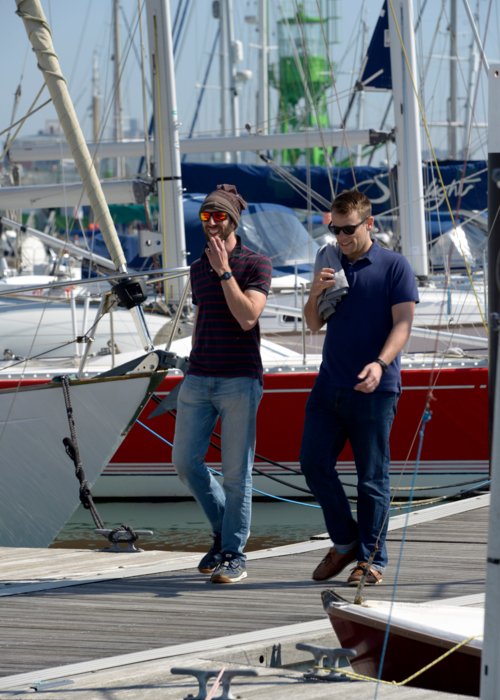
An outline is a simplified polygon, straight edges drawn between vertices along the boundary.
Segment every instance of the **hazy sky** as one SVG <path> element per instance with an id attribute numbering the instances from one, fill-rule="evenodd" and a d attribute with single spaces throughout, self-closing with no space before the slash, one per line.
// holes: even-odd
<path id="1" fill-rule="evenodd" d="M 91 88 L 93 55 L 97 57 L 100 76 L 100 89 L 103 96 L 102 115 L 108 115 L 111 126 L 110 87 L 112 83 L 112 61 L 111 0 L 41 0 L 52 30 L 54 42 L 85 134 L 91 136 Z M 21 98 L 15 116 L 17 120 L 28 110 L 42 82 L 22 21 L 15 13 L 15 0 L 0 0 L 2 75 L 3 94 L 0 103 L 0 131 L 4 131 L 11 121 L 15 90 L 21 85 Z M 189 131 L 218 25 L 211 13 L 212 0 L 192 0 L 190 13 L 186 18 L 187 29 L 176 47 L 176 76 L 178 109 L 182 135 Z M 336 91 L 328 91 L 329 109 L 333 123 L 338 124 L 347 99 L 347 91 L 357 73 L 363 44 L 368 42 L 382 4 L 382 0 L 338 0 L 337 44 L 332 47 L 332 58 L 337 66 Z M 445 120 L 450 70 L 440 61 L 449 53 L 446 29 L 450 0 L 414 0 L 415 15 L 425 5 L 424 22 L 417 38 L 417 51 L 427 79 L 423 93 L 429 120 Z M 122 101 L 124 114 L 137 119 L 142 128 L 143 120 L 139 34 L 137 20 L 138 0 L 121 0 L 122 11 L 121 34 L 123 69 Z M 256 14 L 256 0 L 234 0 L 234 18 L 235 38 L 241 40 L 246 50 L 240 69 L 251 68 L 253 76 L 241 91 L 239 107 L 241 126 L 246 122 L 255 125 L 256 117 L 255 94 L 258 82 L 257 67 L 259 36 L 256 27 L 244 19 Z M 219 58 L 216 54 L 206 85 L 206 93 L 197 127 L 200 133 L 218 133 L 220 121 Z M 465 94 L 469 67 L 467 51 L 473 37 L 465 19 L 464 2 L 457 0 L 459 16 L 458 33 L 460 60 L 458 75 L 459 92 Z M 486 50 L 489 60 L 498 60 L 500 41 L 498 9 L 494 8 L 489 18 Z M 378 128 L 387 98 L 375 103 L 366 95 L 362 117 L 364 124 Z M 37 133 L 54 114 L 50 107 L 46 107 L 30 119 L 22 128 L 22 136 Z M 276 63 L 276 11 L 286 0 L 270 2 L 270 63 Z M 481 36 L 491 0 L 468 0 L 472 10 L 479 13 Z M 478 94 L 478 119 L 484 121 L 487 96 L 484 91 Z M 445 130 L 434 132 L 437 147 L 446 146 Z M 179 4 L 178 0 L 171 0 L 172 22 Z M 147 29 L 145 17 L 142 29 L 147 51 Z M 130 27 L 135 28 L 133 45 L 129 40 Z M 272 91 L 271 107 L 276 107 L 276 91 Z M 460 119 L 463 115 L 463 100 L 459 105 Z M 149 83 L 149 66 L 146 55 L 147 78 Z M 46 90 L 40 101 L 48 98 Z"/>

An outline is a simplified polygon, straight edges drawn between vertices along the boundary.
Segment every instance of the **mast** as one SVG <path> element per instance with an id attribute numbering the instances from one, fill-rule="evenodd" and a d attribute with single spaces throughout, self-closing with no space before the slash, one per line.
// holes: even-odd
<path id="1" fill-rule="evenodd" d="M 267 134 L 269 127 L 269 104 L 268 81 L 268 5 L 267 0 L 259 0 L 259 34 L 260 38 L 259 55 L 259 69 L 258 73 L 259 77 L 257 127 L 260 133 Z"/>
<path id="2" fill-rule="evenodd" d="M 233 7 L 232 0 L 225 0 L 225 21 L 227 24 L 227 36 L 229 56 L 229 86 L 230 102 L 231 124 L 231 132 L 234 137 L 239 136 L 239 105 L 238 88 L 236 80 L 236 65 L 241 59 L 241 44 L 236 42 L 234 36 L 234 28 Z M 233 158 L 233 162 L 240 162 L 240 152 L 235 152 Z"/>
<path id="3" fill-rule="evenodd" d="M 227 38 L 226 7 L 224 0 L 219 0 L 212 4 L 213 15 L 219 22 L 219 70 L 220 92 L 220 131 L 221 137 L 225 137 L 227 128 L 226 109 L 226 69 L 227 47 L 228 43 Z M 223 162 L 227 163 L 231 162 L 230 152 L 226 151 L 222 151 L 222 158 Z"/>
<path id="4" fill-rule="evenodd" d="M 393 0 L 389 5 L 389 21 L 391 66 L 395 120 L 395 132 L 398 173 L 397 181 L 400 230 L 402 251 L 410 262 L 416 275 L 420 278 L 428 278 L 428 258 L 424 212 L 420 127 L 417 96 L 417 81 L 415 40 L 413 26 L 413 0 Z M 408 69 L 405 65 L 408 58 Z"/>
<path id="5" fill-rule="evenodd" d="M 127 273 L 126 259 L 104 196 L 89 150 L 85 141 L 53 43 L 49 27 L 39 0 L 16 0 L 18 14 L 22 19 L 37 59 L 38 66 L 41 70 L 67 141 L 94 214 L 95 219 L 101 230 L 108 251 L 117 271 Z M 145 323 L 143 311 L 140 306 L 135 306 L 131 310 L 138 331 L 142 338 L 145 349 L 154 349 Z"/>
<path id="6" fill-rule="evenodd" d="M 467 84 L 466 115 L 463 133 L 463 138 L 460 159 L 468 160 L 469 146 L 469 138 L 473 121 L 473 109 L 476 86 L 478 81 L 480 61 L 479 54 L 475 41 L 471 39 L 469 58 L 469 74 Z"/>
<path id="7" fill-rule="evenodd" d="M 92 100 L 91 104 L 92 120 L 92 134 L 94 143 L 99 143 L 100 139 L 100 117 L 101 99 L 98 62 L 97 52 L 93 51 L 92 76 Z M 99 173 L 99 162 L 96 155 L 94 160 L 94 164 L 97 172 Z"/>
<path id="8" fill-rule="evenodd" d="M 500 107 L 500 63 L 490 64 L 489 73 L 488 130 L 488 218 L 490 234 L 488 247 L 489 313 L 491 319 L 490 332 L 489 394 L 490 398 L 490 425 L 492 425 L 491 478 L 491 503 L 489 513 L 486 583 L 484 641 L 481 662 L 481 675 L 480 698 L 484 700 L 496 700 L 500 683 L 500 627 L 499 623 L 500 605 L 500 540 L 498 536 L 500 529 L 500 394 L 496 389 L 500 382 L 498 357 L 500 337 L 499 326 L 500 302 L 500 286 L 498 273 L 500 260 L 500 220 L 498 216 L 500 209 L 500 136 L 496 124 Z"/>
<path id="9" fill-rule="evenodd" d="M 363 122 L 364 109 L 365 95 L 365 91 L 359 90 L 357 97 L 356 125 L 359 130 Z M 361 22 L 361 56 L 365 56 L 367 47 L 368 25 L 363 19 Z M 356 148 L 356 165 L 359 166 L 362 164 L 363 148 L 359 143 Z"/>
<path id="10" fill-rule="evenodd" d="M 123 118 L 121 96 L 121 75 L 120 77 L 121 63 L 120 32 L 119 24 L 120 6 L 120 0 L 113 0 L 113 54 L 114 84 L 113 93 L 114 97 L 113 101 L 114 111 L 113 134 L 114 140 L 118 142 L 123 141 Z M 123 158 L 119 157 L 116 160 L 116 169 L 115 174 L 118 179 L 122 179 L 125 175 L 125 171 Z"/>
<path id="11" fill-rule="evenodd" d="M 449 108 L 448 137 L 448 145 L 449 157 L 454 160 L 457 158 L 457 65 L 458 61 L 457 44 L 457 7 L 456 0 L 450 0 L 450 27 L 449 31 L 450 39 L 450 85 Z"/>
<path id="12" fill-rule="evenodd" d="M 159 227 L 163 240 L 163 267 L 186 267 L 186 252 L 180 156 L 179 127 L 176 98 L 174 67 L 169 0 L 149 0 L 146 4 L 152 76 L 155 132 L 154 148 L 155 158 L 155 172 L 158 196 L 159 212 Z M 178 304 L 182 297 L 183 280 L 176 278 L 164 283 L 170 285 L 164 288 L 167 303 Z"/>

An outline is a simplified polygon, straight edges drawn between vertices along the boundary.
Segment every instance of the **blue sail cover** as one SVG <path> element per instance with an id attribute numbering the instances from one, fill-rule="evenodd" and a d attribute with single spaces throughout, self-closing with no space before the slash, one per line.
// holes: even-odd
<path id="1" fill-rule="evenodd" d="M 248 202 L 277 203 L 295 209 L 307 209 L 308 205 L 306 195 L 298 191 L 270 166 L 264 165 L 188 163 L 182 163 L 182 184 L 186 193 L 211 192 L 220 183 L 233 183 Z M 460 209 L 483 211 L 487 209 L 487 165 L 485 161 L 471 161 L 464 165 L 463 161 L 440 161 L 439 166 L 452 211 Z M 335 192 L 355 187 L 364 192 L 372 202 L 374 215 L 384 215 L 398 205 L 392 198 L 396 189 L 397 169 L 390 171 L 383 167 L 369 167 L 360 166 L 353 168 L 337 167 L 329 170 Z M 288 173 L 302 182 L 305 187 L 308 181 L 312 191 L 330 202 L 333 198 L 328 171 L 323 167 L 294 166 L 285 168 Z M 435 164 L 423 164 L 424 204 L 426 212 L 441 211 L 445 213 L 448 209 Z"/>
<path id="2" fill-rule="evenodd" d="M 306 271 L 315 257 L 316 246 L 293 210 L 306 210 L 308 205 L 306 196 L 277 174 L 272 167 L 263 165 L 182 163 L 182 174 L 187 260 L 189 264 L 200 255 L 204 245 L 204 237 L 198 214 L 200 206 L 206 194 L 222 183 L 235 184 L 238 190 L 251 205 L 242 218 L 241 232 L 244 242 L 272 258 L 276 272 L 284 272 L 296 269 L 296 262 L 300 260 L 299 271 Z M 472 161 L 466 164 L 454 161 L 442 161 L 439 165 L 451 209 L 454 215 L 460 210 L 485 212 L 487 208 L 487 166 L 485 161 Z M 397 169 L 390 172 L 384 167 L 360 167 L 353 168 L 332 168 L 330 174 L 335 192 L 356 187 L 370 198 L 375 216 L 382 217 L 395 210 L 397 205 L 393 198 L 396 191 Z M 435 165 L 425 163 L 423 167 L 424 199 L 428 236 L 433 238 L 452 226 L 448 208 Z M 288 172 L 304 184 L 310 180 L 311 190 L 330 202 L 333 198 L 327 170 L 323 167 L 311 167 L 309 173 L 304 165 L 285 168 Z M 138 236 L 128 233 L 120 236 L 128 264 L 133 269 L 149 268 L 152 262 L 151 258 L 140 258 Z M 139 205 L 110 205 L 118 231 L 132 221 L 145 221 L 143 207 Z M 108 257 L 101 233 L 97 231 L 90 235 L 88 243 L 93 252 Z"/>

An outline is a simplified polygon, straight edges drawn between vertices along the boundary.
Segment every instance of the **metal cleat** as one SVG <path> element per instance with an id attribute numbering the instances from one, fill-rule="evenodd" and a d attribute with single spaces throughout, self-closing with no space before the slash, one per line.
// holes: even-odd
<path id="1" fill-rule="evenodd" d="M 110 552 L 142 552 L 143 550 L 135 546 L 135 542 L 139 539 L 139 536 L 149 536 L 153 535 L 153 531 L 149 530 L 135 530 L 122 524 L 120 527 L 112 529 L 96 528 L 95 532 L 106 537 L 111 544 L 111 546 L 102 550 Z"/>
<path id="2" fill-rule="evenodd" d="M 351 658 L 355 657 L 358 653 L 353 649 L 324 647 L 303 643 L 297 643 L 295 647 L 299 650 L 303 650 L 311 653 L 314 658 L 314 668 L 303 674 L 305 680 L 322 681 L 344 681 L 347 679 L 342 674 L 342 668 L 339 663 L 343 660 L 347 661 Z"/>
<path id="3" fill-rule="evenodd" d="M 221 681 L 223 693 L 217 696 L 212 700 L 235 700 L 235 696 L 231 692 L 230 685 L 233 678 L 237 676 L 258 676 L 258 672 L 253 669 L 221 669 L 213 670 L 189 668 L 175 668 L 170 669 L 171 674 L 188 675 L 192 675 L 196 677 L 199 687 L 198 694 L 194 696 L 190 694 L 185 696 L 184 700 L 206 700 L 207 696 L 207 684 L 209 679 L 218 677 L 222 672 Z"/>

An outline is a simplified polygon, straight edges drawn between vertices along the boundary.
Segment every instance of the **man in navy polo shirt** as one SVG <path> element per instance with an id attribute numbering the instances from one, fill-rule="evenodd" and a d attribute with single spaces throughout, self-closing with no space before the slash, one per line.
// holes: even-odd
<path id="1" fill-rule="evenodd" d="M 197 566 L 200 572 L 210 574 L 212 583 L 234 583 L 247 577 L 244 548 L 250 532 L 252 492 L 252 473 L 256 436 L 256 413 L 262 396 L 263 370 L 260 352 L 260 333 L 258 320 L 264 308 L 271 283 L 272 269 L 270 260 L 244 246 L 236 232 L 242 211 L 247 205 L 234 186 L 224 184 L 208 195 L 202 204 L 200 214 L 206 240 L 206 247 L 201 257 L 192 264 L 190 272 L 193 303 L 196 307 L 196 318 L 188 371 L 179 391 L 173 451 L 173 462 L 180 478 L 187 486 L 204 511 L 212 527 L 213 545 Z M 222 486 L 207 468 L 205 457 L 212 432 L 219 417 L 221 421 L 221 468 L 223 479 Z"/>
<path id="2" fill-rule="evenodd" d="M 318 331 L 327 322 L 322 361 L 318 376 L 307 403 L 300 459 L 302 469 L 309 487 L 322 508 L 328 532 L 334 544 L 312 574 L 313 580 L 322 581 L 334 577 L 352 562 L 357 562 L 348 578 L 349 585 L 356 585 L 363 579 L 369 585 L 380 583 L 387 561 L 386 538 L 390 500 L 389 466 L 390 462 L 389 437 L 401 389 L 400 353 L 409 338 L 418 294 L 415 276 L 406 258 L 395 252 L 383 248 L 370 237 L 374 222 L 369 198 L 357 190 L 348 190 L 338 195 L 332 204 L 330 229 L 337 241 L 318 251 L 318 260 L 329 260 L 330 264 L 316 270 L 304 312 L 306 322 L 311 331 Z M 347 440 L 351 445 L 357 472 L 357 519 L 353 517 L 350 506 L 336 469 L 336 462 Z M 331 310 L 325 312 L 325 294 L 341 282 L 348 288 Z"/>

